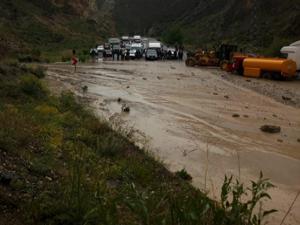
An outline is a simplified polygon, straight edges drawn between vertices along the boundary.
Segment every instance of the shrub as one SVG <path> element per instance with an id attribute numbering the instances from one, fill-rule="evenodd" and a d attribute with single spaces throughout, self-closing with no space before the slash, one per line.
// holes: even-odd
<path id="1" fill-rule="evenodd" d="M 77 112 L 81 109 L 82 109 L 80 105 L 77 103 L 75 98 L 73 94 L 74 93 L 68 92 L 63 92 L 60 97 L 59 100 L 59 107 L 60 111 L 64 112 L 69 111 Z"/>
<path id="2" fill-rule="evenodd" d="M 21 89 L 24 93 L 32 97 L 39 99 L 45 98 L 47 96 L 47 92 L 46 90 L 39 79 L 35 76 L 33 75 L 29 75 L 27 76 L 23 76 L 20 83 Z"/>
<path id="3" fill-rule="evenodd" d="M 31 67 L 30 71 L 32 71 L 30 72 L 36 76 L 36 77 L 40 79 L 45 77 L 45 74 L 46 68 L 42 66 L 33 66 L 35 67 Z"/>
<path id="4" fill-rule="evenodd" d="M 18 61 L 24 63 L 29 63 L 34 61 L 32 56 L 28 54 L 22 54 L 18 55 Z"/>
<path id="5" fill-rule="evenodd" d="M 182 179 L 185 180 L 189 181 L 192 180 L 192 176 L 184 169 L 181 170 L 176 172 L 176 175 Z"/>
<path id="6" fill-rule="evenodd" d="M 119 155 L 122 151 L 125 143 L 122 138 L 116 135 L 116 134 L 112 132 L 110 133 L 109 133 L 105 136 L 101 138 L 99 137 L 97 140 L 97 150 L 100 155 L 107 157 L 114 157 Z"/>
<path id="7" fill-rule="evenodd" d="M 38 128 L 29 120 L 13 106 L 6 106 L 5 110 L 0 113 L 0 149 L 11 151 L 16 150 L 20 147 L 24 147 L 25 148 L 31 144 L 35 141 L 38 141 L 32 136 L 36 133 L 38 133 Z"/>

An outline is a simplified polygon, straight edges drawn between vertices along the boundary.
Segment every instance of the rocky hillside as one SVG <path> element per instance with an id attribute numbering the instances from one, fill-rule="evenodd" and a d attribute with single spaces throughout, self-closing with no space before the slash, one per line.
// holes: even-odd
<path id="1" fill-rule="evenodd" d="M 162 1 L 156 0 L 118 0 L 114 11 L 117 24 L 118 31 L 123 32 L 140 32 L 160 36 L 173 26 L 177 26 L 181 27 L 184 33 L 186 43 L 200 46 L 216 44 L 224 41 L 241 44 L 241 46 L 262 49 L 272 52 L 275 49 L 284 44 L 300 39 L 300 1 L 298 0 L 224 0 L 166 0 Z"/>
<path id="2" fill-rule="evenodd" d="M 111 13 L 108 6 L 103 10 L 102 6 L 106 6 L 104 1 L 99 1 L 75 0 L 71 1 L 61 0 L 0 0 L 0 53 L 4 53 L 8 50 L 14 50 L 16 51 L 37 48 L 41 50 L 64 49 L 76 47 L 85 47 L 100 41 L 104 38 L 114 34 L 114 26 L 110 17 Z"/>
<path id="3" fill-rule="evenodd" d="M 81 46 L 87 47 L 112 35 L 132 34 L 137 33 L 159 37 L 167 33 L 173 26 L 181 29 L 185 38 L 185 43 L 195 46 L 211 46 L 223 42 L 237 43 L 241 46 L 256 49 L 262 49 L 267 52 L 272 53 L 283 45 L 291 42 L 300 39 L 300 0 L 204 0 L 72 0 L 0 0 L 0 52 L 5 52 L 6 49 L 20 49 L 36 47 L 48 50 L 61 48 L 63 49 Z"/>

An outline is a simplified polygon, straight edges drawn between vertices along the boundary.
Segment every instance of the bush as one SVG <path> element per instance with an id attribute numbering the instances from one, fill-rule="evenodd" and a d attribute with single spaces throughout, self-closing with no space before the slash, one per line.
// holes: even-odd
<path id="1" fill-rule="evenodd" d="M 45 77 L 45 74 L 46 68 L 42 66 L 34 66 L 30 68 L 31 73 L 35 75 L 36 77 L 40 79 Z"/>
<path id="2" fill-rule="evenodd" d="M 46 90 L 39 79 L 36 76 L 32 75 L 28 75 L 30 76 L 25 76 L 21 78 L 20 87 L 21 85 L 21 90 L 26 94 L 32 97 L 39 99 L 45 98 L 47 96 L 47 92 Z"/>
<path id="3" fill-rule="evenodd" d="M 119 155 L 121 155 L 120 154 L 124 148 L 125 143 L 122 138 L 122 137 L 117 136 L 115 133 L 111 132 L 112 133 L 109 133 L 105 136 L 97 139 L 97 152 L 101 155 L 105 157 L 115 157 Z"/>
<path id="4" fill-rule="evenodd" d="M 10 151 L 17 150 L 17 148 L 22 147 L 26 148 L 28 146 L 35 140 L 33 136 L 34 131 L 36 131 L 36 127 L 22 114 L 13 106 L 7 106 L 4 111 L 0 112 L 0 149 Z"/>
<path id="5" fill-rule="evenodd" d="M 181 170 L 176 172 L 176 175 L 182 179 L 185 180 L 189 181 L 192 180 L 192 176 L 184 169 Z"/>
<path id="6" fill-rule="evenodd" d="M 68 92 L 63 92 L 60 97 L 59 100 L 59 108 L 61 112 L 71 111 L 76 112 L 77 112 L 82 109 L 80 105 L 77 103 L 75 98 L 73 94 L 74 93 Z"/>

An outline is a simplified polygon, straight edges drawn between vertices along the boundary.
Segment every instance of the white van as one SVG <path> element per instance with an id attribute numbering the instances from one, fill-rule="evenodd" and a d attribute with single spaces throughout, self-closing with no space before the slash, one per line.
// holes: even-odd
<path id="1" fill-rule="evenodd" d="M 294 43 L 289 46 L 286 46 L 281 49 L 281 53 L 285 55 L 286 55 L 287 58 L 292 60 L 296 62 L 297 66 L 297 70 L 300 71 L 300 40 Z"/>

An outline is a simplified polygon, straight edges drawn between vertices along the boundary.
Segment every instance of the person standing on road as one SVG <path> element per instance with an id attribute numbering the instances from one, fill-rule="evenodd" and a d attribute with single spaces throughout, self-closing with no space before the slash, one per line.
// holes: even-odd
<path id="1" fill-rule="evenodd" d="M 76 72 L 78 60 L 76 56 L 76 52 L 75 49 L 73 49 L 72 54 L 72 64 L 74 67 L 74 72 Z"/>

